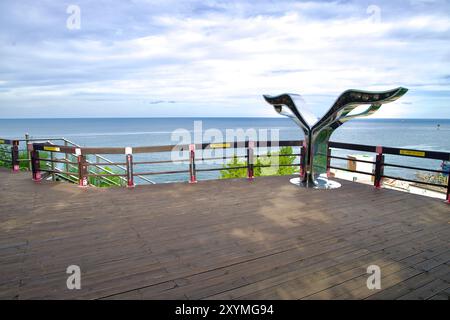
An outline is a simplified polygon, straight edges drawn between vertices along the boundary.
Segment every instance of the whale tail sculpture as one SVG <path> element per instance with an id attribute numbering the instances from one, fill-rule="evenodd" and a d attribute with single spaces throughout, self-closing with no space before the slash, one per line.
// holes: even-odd
<path id="1" fill-rule="evenodd" d="M 339 185 L 319 176 L 327 172 L 327 157 L 328 143 L 332 133 L 340 126 L 351 119 L 370 115 L 377 111 L 383 104 L 395 101 L 406 93 L 408 89 L 401 87 L 392 90 L 377 92 L 373 92 L 358 90 L 348 90 L 342 93 L 323 117 L 319 119 L 307 107 L 301 96 L 296 94 L 284 94 L 276 96 L 263 95 L 264 99 L 274 107 L 275 111 L 292 119 L 303 131 L 305 136 L 303 158 L 305 169 L 297 183 L 304 186 L 319 188 L 332 188 Z M 369 105 L 365 111 L 357 114 L 350 114 L 354 109 L 361 105 Z"/>

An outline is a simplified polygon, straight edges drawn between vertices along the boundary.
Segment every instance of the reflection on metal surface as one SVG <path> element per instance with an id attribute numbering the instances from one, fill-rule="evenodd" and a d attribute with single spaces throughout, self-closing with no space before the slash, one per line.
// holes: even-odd
<path id="1" fill-rule="evenodd" d="M 392 90 L 379 92 L 372 92 L 357 90 L 348 90 L 342 93 L 331 107 L 322 118 L 318 118 L 307 107 L 302 97 L 296 94 L 284 94 L 276 96 L 272 96 L 264 95 L 264 99 L 273 106 L 277 112 L 290 118 L 302 129 L 305 137 L 304 142 L 304 147 L 302 159 L 305 169 L 301 174 L 298 184 L 309 187 L 322 188 L 328 189 L 338 187 L 336 182 L 331 182 L 322 176 L 327 173 L 327 162 L 328 142 L 333 131 L 347 121 L 354 118 L 371 115 L 379 109 L 383 104 L 395 101 L 405 94 L 408 90 L 405 88 L 400 87 Z M 361 105 L 369 105 L 365 111 L 357 114 L 350 114 L 354 109 Z"/>

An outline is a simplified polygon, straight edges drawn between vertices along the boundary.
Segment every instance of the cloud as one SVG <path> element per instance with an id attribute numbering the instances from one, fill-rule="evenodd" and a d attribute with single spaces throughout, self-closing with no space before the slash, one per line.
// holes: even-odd
<path id="1" fill-rule="evenodd" d="M 81 117 L 108 113 L 112 116 L 124 115 L 124 108 L 135 116 L 153 116 L 156 111 L 148 106 L 154 104 L 164 106 L 168 116 L 204 115 L 208 116 L 273 115 L 262 100 L 260 95 L 287 92 L 301 92 L 320 115 L 326 110 L 339 93 L 349 88 L 383 90 L 399 86 L 411 88 L 404 98 L 409 105 L 394 116 L 424 116 L 417 102 L 428 98 L 436 107 L 430 107 L 429 117 L 450 117 L 450 105 L 437 93 L 450 91 L 447 80 L 450 73 L 450 33 L 449 2 L 443 1 L 377 2 L 378 10 L 367 10 L 371 2 L 349 1 L 147 1 L 78 1 L 81 11 L 81 30 L 70 30 L 66 28 L 68 2 L 40 1 L 3 1 L 0 5 L 0 117 L 34 116 L 36 108 L 48 116 L 64 116 L 70 108 L 78 108 Z M 393 116 L 382 107 L 379 116 Z"/>

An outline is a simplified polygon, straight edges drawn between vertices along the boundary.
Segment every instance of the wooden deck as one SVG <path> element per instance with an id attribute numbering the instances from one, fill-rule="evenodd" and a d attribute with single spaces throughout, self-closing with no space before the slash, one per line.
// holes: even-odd
<path id="1" fill-rule="evenodd" d="M 290 184 L 287 177 L 259 178 L 252 182 L 245 180 L 207 181 L 192 185 L 186 183 L 144 186 L 133 189 L 84 189 L 64 183 L 32 183 L 29 173 L 14 174 L 0 169 L 0 298 L 11 299 L 229 299 L 448 299 L 450 294 L 450 206 L 442 201 L 390 190 L 376 190 L 369 186 L 343 181 L 343 188 L 329 191 L 305 190 Z M 68 290 L 66 269 L 70 264 L 81 267 L 81 290 Z M 369 290 L 366 285 L 368 265 L 378 265 L 381 269 L 381 290 Z"/>

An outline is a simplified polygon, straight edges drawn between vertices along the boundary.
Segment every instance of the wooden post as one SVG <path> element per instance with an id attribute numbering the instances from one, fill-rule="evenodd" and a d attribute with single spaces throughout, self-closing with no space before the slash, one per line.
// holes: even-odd
<path id="1" fill-rule="evenodd" d="M 253 180 L 254 176 L 254 141 L 248 141 L 247 156 L 247 177 L 249 180 Z"/>
<path id="2" fill-rule="evenodd" d="M 126 149 L 125 147 L 126 161 L 127 181 L 127 187 L 130 188 L 134 188 L 135 186 L 134 182 L 133 169 L 133 162 L 132 149 L 131 147 L 127 147 Z"/>
<path id="3" fill-rule="evenodd" d="M 26 149 L 30 152 L 30 156 L 32 168 L 32 177 L 33 181 L 37 182 L 41 181 L 42 177 L 41 176 L 40 167 L 39 152 L 38 150 L 34 150 L 33 144 L 28 144 Z"/>
<path id="4" fill-rule="evenodd" d="M 195 160 L 195 144 L 190 144 L 189 147 L 190 158 L 189 170 L 190 174 L 190 178 L 189 183 L 197 183 L 196 177 Z"/>
<path id="5" fill-rule="evenodd" d="M 86 157 L 85 155 L 79 154 L 77 158 L 78 160 L 78 170 L 79 186 L 82 187 L 87 187 L 89 183 L 88 178 L 88 171 Z"/>
<path id="6" fill-rule="evenodd" d="M 382 153 L 382 146 L 377 146 L 376 149 L 377 154 L 376 158 L 375 171 L 375 175 L 374 184 L 375 188 L 380 189 L 382 184 L 382 180 L 384 165 L 383 167 L 384 161 L 384 156 Z"/>
<path id="7" fill-rule="evenodd" d="M 11 152 L 12 168 L 13 172 L 19 172 L 20 168 L 19 155 L 19 142 L 18 140 L 14 140 L 12 141 Z"/>
<path id="8" fill-rule="evenodd" d="M 31 152 L 30 150 L 29 152 L 27 148 L 27 158 L 29 159 L 28 162 L 29 169 L 31 172 L 32 168 Z M 25 142 L 28 148 L 29 140 L 29 135 L 27 132 L 25 135 Z"/>

